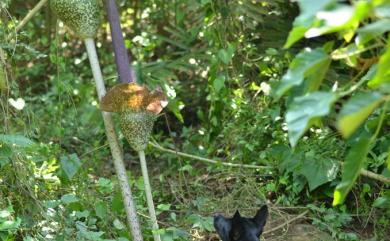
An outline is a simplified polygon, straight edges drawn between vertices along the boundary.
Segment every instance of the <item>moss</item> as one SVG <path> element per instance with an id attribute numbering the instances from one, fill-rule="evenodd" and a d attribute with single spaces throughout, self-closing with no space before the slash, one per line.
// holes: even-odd
<path id="1" fill-rule="evenodd" d="M 100 26 L 101 18 L 100 5 L 98 0 L 50 0 L 51 8 L 56 15 L 71 29 L 81 38 L 95 38 L 97 31 Z"/>

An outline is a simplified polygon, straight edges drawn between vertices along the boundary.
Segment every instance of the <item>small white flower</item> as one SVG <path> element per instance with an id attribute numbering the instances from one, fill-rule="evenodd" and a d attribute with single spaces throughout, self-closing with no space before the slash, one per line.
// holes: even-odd
<path id="1" fill-rule="evenodd" d="M 189 63 L 193 65 L 197 64 L 197 62 L 194 58 L 190 58 L 189 61 Z"/>
<path id="2" fill-rule="evenodd" d="M 271 86 L 267 83 L 266 82 L 262 82 L 260 85 L 260 87 L 264 94 L 268 96 L 269 95 L 271 90 Z"/>
<path id="3" fill-rule="evenodd" d="M 8 101 L 10 104 L 11 105 L 16 109 L 18 110 L 22 110 L 24 108 L 26 103 L 25 103 L 24 99 L 20 98 L 19 98 L 16 100 L 15 100 L 12 98 L 11 97 Z"/>

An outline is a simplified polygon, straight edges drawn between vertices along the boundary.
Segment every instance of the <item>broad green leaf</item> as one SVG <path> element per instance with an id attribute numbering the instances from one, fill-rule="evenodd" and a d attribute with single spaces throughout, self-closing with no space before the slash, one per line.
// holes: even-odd
<path id="1" fill-rule="evenodd" d="M 335 179 L 337 175 L 338 169 L 338 163 L 335 161 L 327 159 L 305 159 L 301 168 L 300 173 L 305 176 L 308 182 L 310 190 L 311 191 L 323 184 L 331 181 Z"/>
<path id="2" fill-rule="evenodd" d="M 94 241 L 99 241 L 101 240 L 101 236 L 105 233 L 101 231 L 97 232 L 91 231 L 88 231 L 87 229 L 83 229 L 79 231 L 79 234 L 84 238 L 87 240 Z"/>
<path id="3" fill-rule="evenodd" d="M 290 89 L 294 86 L 298 86 L 303 82 L 305 78 L 310 78 L 311 82 L 317 86 L 319 86 L 323 79 L 324 75 L 329 67 L 330 59 L 327 53 L 321 48 L 318 48 L 313 50 L 309 50 L 307 49 L 298 54 L 290 64 L 287 73 L 283 76 L 281 81 L 277 87 L 275 93 L 276 100 L 278 99 Z"/>
<path id="4" fill-rule="evenodd" d="M 334 192 L 333 206 L 335 206 L 343 203 L 346 197 L 356 180 L 360 173 L 360 170 L 363 168 L 366 157 L 369 150 L 370 141 L 369 137 L 364 136 L 359 139 L 350 149 L 348 153 L 345 161 L 343 165 L 342 178 L 341 182 L 337 186 Z"/>
<path id="5" fill-rule="evenodd" d="M 221 61 L 226 64 L 229 64 L 233 58 L 235 49 L 233 45 L 229 44 L 228 48 L 226 49 L 222 49 L 218 51 L 218 56 Z"/>
<path id="6" fill-rule="evenodd" d="M 390 207 L 390 197 L 382 196 L 384 197 L 380 197 L 375 200 L 373 204 L 373 207 L 377 207 L 378 208 L 383 207 L 381 208 L 386 208 Z"/>
<path id="7" fill-rule="evenodd" d="M 65 204 L 69 204 L 78 202 L 80 200 L 73 194 L 66 194 L 61 197 L 61 201 Z"/>
<path id="8" fill-rule="evenodd" d="M 95 209 L 96 216 L 103 220 L 106 219 L 108 211 L 107 208 L 106 204 L 102 201 L 101 201 L 96 204 Z"/>
<path id="9" fill-rule="evenodd" d="M 88 210 L 84 210 L 82 211 L 76 211 L 75 213 L 75 217 L 77 217 L 79 219 L 84 218 L 88 218 L 90 216 L 90 212 Z"/>
<path id="10" fill-rule="evenodd" d="M 221 89 L 225 86 L 225 80 L 226 80 L 225 76 L 221 75 L 217 77 L 213 82 L 213 86 L 216 92 L 219 93 Z"/>
<path id="11" fill-rule="evenodd" d="M 101 177 L 98 180 L 98 190 L 104 194 L 108 194 L 113 192 L 114 188 L 114 186 L 113 182 L 109 179 Z"/>
<path id="12" fill-rule="evenodd" d="M 315 73 L 310 73 L 305 80 L 305 89 L 304 93 L 313 92 L 318 90 L 319 89 L 323 79 L 328 71 L 331 61 L 329 58 L 327 61 L 323 61 L 318 65 L 322 67 L 320 68 L 318 68 Z"/>
<path id="13" fill-rule="evenodd" d="M 21 224 L 21 220 L 20 218 L 16 218 L 16 220 L 9 220 L 2 222 L 0 222 L 0 232 L 2 231 L 13 230 L 17 229 L 20 225 Z"/>
<path id="14" fill-rule="evenodd" d="M 361 52 L 361 50 L 357 47 L 355 43 L 353 43 L 346 46 L 346 47 L 335 49 L 331 54 L 331 58 L 334 60 L 338 60 L 352 57 L 360 54 Z"/>
<path id="15" fill-rule="evenodd" d="M 157 206 L 157 210 L 158 209 L 162 211 L 169 211 L 171 207 L 171 204 L 160 204 Z"/>
<path id="16" fill-rule="evenodd" d="M 367 2 L 361 1 L 357 2 L 352 6 L 341 4 L 339 4 L 332 8 L 328 10 L 322 11 L 317 12 L 316 16 L 317 20 L 316 25 L 311 28 L 305 33 L 305 37 L 308 38 L 320 36 L 326 34 L 337 32 L 344 33 L 343 38 L 344 37 L 348 43 L 353 36 L 354 36 L 353 32 L 359 25 L 360 21 L 364 19 L 370 12 L 372 6 Z M 352 33 L 348 33 L 348 31 L 352 31 Z"/>
<path id="17" fill-rule="evenodd" d="M 0 210 L 0 220 L 3 219 L 8 219 L 12 214 L 13 212 L 14 214 L 14 211 L 12 207 L 9 207 L 3 210 Z"/>
<path id="18" fill-rule="evenodd" d="M 374 1 L 375 9 L 375 15 L 380 18 L 390 18 L 390 2 L 387 0 L 376 0 Z"/>
<path id="19" fill-rule="evenodd" d="M 295 98 L 292 103 L 289 107 L 286 116 L 286 120 L 288 127 L 288 129 L 290 144 L 294 147 L 297 143 L 299 139 L 309 127 L 313 125 L 316 120 L 320 117 L 326 116 L 330 112 L 332 104 L 337 100 L 337 96 L 333 93 L 329 92 L 314 92 L 303 96 Z"/>
<path id="20" fill-rule="evenodd" d="M 283 48 L 288 48 L 292 46 L 296 42 L 302 38 L 303 38 L 305 34 L 310 28 L 313 24 L 313 22 L 318 11 L 325 9 L 328 6 L 335 3 L 337 0 L 316 0 L 316 2 L 314 5 L 312 0 L 299 0 L 298 3 L 301 12 L 299 16 L 295 19 L 293 24 L 293 28 L 290 32 L 287 40 Z"/>
<path id="21" fill-rule="evenodd" d="M 390 208 L 390 190 L 386 190 L 388 191 L 385 191 L 383 195 L 375 200 L 373 204 L 374 207 L 383 208 Z"/>
<path id="22" fill-rule="evenodd" d="M 376 74 L 373 79 L 368 82 L 368 86 L 372 88 L 376 88 L 382 84 L 390 82 L 390 37 L 388 40 L 386 52 L 381 56 L 377 67 L 377 70 Z"/>
<path id="23" fill-rule="evenodd" d="M 341 30 L 341 26 L 346 25 L 352 17 L 355 9 L 351 6 L 345 5 L 338 5 L 338 6 L 329 10 L 325 11 L 320 11 L 316 14 L 316 18 L 320 21 L 320 25 L 314 26 L 308 30 L 305 34 L 305 38 L 310 38 L 320 36 L 327 33 L 334 32 Z"/>
<path id="24" fill-rule="evenodd" d="M 337 126 L 344 138 L 350 137 L 356 130 L 368 117 L 381 103 L 383 101 L 383 97 L 380 93 L 376 92 L 370 92 L 366 93 L 360 93 L 354 96 L 345 104 L 340 113 L 337 122 Z"/>
<path id="25" fill-rule="evenodd" d="M 10 161 L 10 157 L 11 157 L 13 153 L 12 149 L 9 145 L 2 143 L 0 143 L 0 168 L 5 165 L 9 163 Z"/>
<path id="26" fill-rule="evenodd" d="M 184 103 L 175 98 L 176 99 L 171 99 L 168 103 L 167 109 L 168 108 L 173 114 L 174 112 L 175 117 L 182 123 L 184 123 L 184 118 L 180 111 L 182 109 L 185 107 Z"/>
<path id="27" fill-rule="evenodd" d="M 119 219 L 115 219 L 113 223 L 114 227 L 119 230 L 122 230 L 126 228 L 126 227 Z"/>
<path id="28" fill-rule="evenodd" d="M 34 142 L 27 138 L 23 136 L 19 135 L 8 135 L 0 134 L 0 142 L 3 142 L 8 144 L 11 146 L 22 147 L 26 147 L 30 146 L 34 144 Z"/>
<path id="29" fill-rule="evenodd" d="M 73 177 L 75 175 L 82 165 L 81 161 L 80 160 L 77 155 L 75 153 L 68 156 L 63 156 L 60 161 L 62 170 L 63 170 L 69 180 L 71 180 Z"/>
<path id="30" fill-rule="evenodd" d="M 111 204 L 112 210 L 117 214 L 122 214 L 124 210 L 124 205 L 121 193 L 120 192 L 116 192 L 113 197 Z"/>
<path id="31" fill-rule="evenodd" d="M 379 36 L 380 36 L 386 32 L 390 31 L 390 19 L 381 19 L 377 21 L 376 21 L 357 30 L 358 35 L 357 38 L 357 44 L 359 45 L 363 45 L 373 39 Z"/>

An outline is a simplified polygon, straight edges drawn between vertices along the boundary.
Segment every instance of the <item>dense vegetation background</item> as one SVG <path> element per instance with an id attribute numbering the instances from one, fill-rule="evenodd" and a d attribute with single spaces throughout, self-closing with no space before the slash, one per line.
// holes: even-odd
<path id="1" fill-rule="evenodd" d="M 155 201 L 164 240 L 217 240 L 212 223 L 212 215 L 218 212 L 230 215 L 237 209 L 250 216 L 265 202 L 270 206 L 271 215 L 264 240 L 294 240 L 294 225 L 301 224 L 311 232 L 299 240 L 313 240 L 313 232 L 320 235 L 317 240 L 390 240 L 390 156 L 390 114 L 388 107 L 390 96 L 390 43 L 387 36 L 390 29 L 390 2 L 385 0 L 355 1 L 322 0 L 293 2 L 282 0 L 195 0 L 138 0 L 128 1 L 120 0 L 121 19 L 127 47 L 132 56 L 139 80 L 153 88 L 160 86 L 169 98 L 169 104 L 156 123 L 152 143 L 147 150 Z M 1 0 L 0 5 L 0 117 L 1 125 L 0 146 L 0 240 L 130 240 L 118 185 L 105 135 L 89 64 L 82 41 L 67 30 L 52 14 L 49 7 L 44 7 L 20 30 L 17 26 L 38 1 L 32 0 Z M 151 240 L 141 174 L 136 156 L 121 135 L 130 182 L 146 237 Z M 99 56 L 107 86 L 113 86 L 117 80 L 108 26 L 104 21 L 97 39 Z M 237 168 L 222 163 L 247 164 Z M 192 157 L 180 155 L 174 151 L 189 153 Z M 195 157 L 210 158 L 206 162 Z"/>

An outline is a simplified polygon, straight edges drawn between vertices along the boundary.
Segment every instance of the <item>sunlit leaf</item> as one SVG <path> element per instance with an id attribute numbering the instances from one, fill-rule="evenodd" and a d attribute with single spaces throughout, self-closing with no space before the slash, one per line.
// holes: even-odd
<path id="1" fill-rule="evenodd" d="M 66 194 L 61 197 L 61 201 L 65 204 L 68 204 L 77 202 L 80 200 L 73 194 Z"/>
<path id="2" fill-rule="evenodd" d="M 295 20 L 293 24 L 293 28 L 290 32 L 287 40 L 283 48 L 288 48 L 292 46 L 297 41 L 304 37 L 305 33 L 309 30 L 312 25 L 314 20 L 317 12 L 323 9 L 332 4 L 336 3 L 336 0 L 317 0 L 314 5 L 312 0 L 299 0 L 298 2 L 300 10 L 300 14 Z"/>
<path id="3" fill-rule="evenodd" d="M 327 53 L 321 48 L 316 48 L 318 49 L 310 50 L 307 49 L 297 55 L 294 59 L 290 64 L 287 73 L 283 76 L 281 81 L 277 87 L 275 91 L 275 96 L 277 100 L 290 89 L 294 86 L 301 85 L 305 78 L 310 77 L 312 83 L 319 86 L 323 79 L 324 75 L 318 73 L 326 73 L 330 62 L 330 59 Z"/>
<path id="4" fill-rule="evenodd" d="M 381 56 L 379 61 L 376 74 L 373 79 L 368 82 L 368 86 L 372 88 L 376 88 L 382 84 L 385 83 L 390 82 L 390 38 L 388 41 L 387 48 L 386 52 Z"/>
<path id="5" fill-rule="evenodd" d="M 379 36 L 380 36 L 386 32 L 390 31 L 390 19 L 381 19 L 377 21 L 376 21 L 357 30 L 358 35 L 357 38 L 357 43 L 358 45 L 362 45 Z"/>
<path id="6" fill-rule="evenodd" d="M 323 184 L 333 180 L 336 178 L 338 170 L 338 163 L 335 161 L 327 159 L 305 159 L 301 168 L 300 173 L 305 176 L 309 185 L 309 187 L 311 191 Z"/>
<path id="7" fill-rule="evenodd" d="M 360 54 L 362 50 L 361 50 L 357 47 L 355 43 L 353 43 L 346 46 L 346 47 L 335 49 L 331 54 L 331 58 L 334 60 L 338 60 L 348 58 Z"/>
<path id="8" fill-rule="evenodd" d="M 330 32 L 334 32 L 339 30 L 340 26 L 344 25 L 350 20 L 354 13 L 354 9 L 352 6 L 344 5 L 339 5 L 338 7 L 325 11 L 320 11 L 316 14 L 316 18 L 321 21 L 321 25 L 316 27 L 310 28 L 305 34 L 306 38 L 316 37 Z"/>
<path id="9" fill-rule="evenodd" d="M 34 144 L 34 142 L 27 138 L 23 136 L 19 135 L 8 135 L 0 134 L 0 142 L 3 142 L 8 144 L 11 146 L 22 147 L 26 147 L 30 146 Z"/>
<path id="10" fill-rule="evenodd" d="M 369 13 L 371 9 L 370 7 L 371 5 L 367 2 L 361 1 L 357 2 L 352 6 L 341 4 L 336 5 L 335 7 L 328 10 L 322 11 L 317 12 L 316 17 L 320 24 L 311 28 L 305 33 L 305 37 L 308 38 L 320 36 L 326 34 L 343 31 L 348 31 L 343 35 L 348 43 L 354 34 L 345 35 L 350 30 L 354 31 L 359 25 L 360 21 L 364 19 Z"/>
<path id="11" fill-rule="evenodd" d="M 126 228 L 126 227 L 119 219 L 115 219 L 113 223 L 114 227 L 119 230 L 122 230 Z"/>
<path id="12" fill-rule="evenodd" d="M 19 227 L 21 223 L 21 219 L 20 218 L 16 218 L 16 220 L 9 220 L 2 222 L 0 222 L 0 231 L 14 230 L 18 228 Z"/>
<path id="13" fill-rule="evenodd" d="M 346 103 L 342 109 L 338 118 L 337 125 L 339 130 L 345 139 L 352 135 L 355 131 L 368 117 L 380 104 L 383 100 L 383 96 L 377 92 L 368 92 L 366 93 L 360 93 L 354 96 Z"/>
<path id="14" fill-rule="evenodd" d="M 286 120 L 288 127 L 289 139 L 292 146 L 296 145 L 299 139 L 312 124 L 320 117 L 326 116 L 330 112 L 332 104 L 337 100 L 337 96 L 333 93 L 329 92 L 314 92 L 300 97 L 296 97 L 291 105 L 288 109 L 286 116 Z"/>
<path id="15" fill-rule="evenodd" d="M 0 219 L 6 219 L 10 217 L 14 211 L 12 207 L 9 207 L 3 210 L 0 210 Z"/>
<path id="16" fill-rule="evenodd" d="M 351 189 L 356 180 L 360 173 L 361 168 L 363 168 L 366 157 L 369 150 L 370 138 L 363 136 L 352 146 L 348 153 L 345 161 L 343 165 L 342 178 L 341 182 L 337 186 L 334 192 L 333 206 L 335 206 L 343 203 L 347 195 Z"/>
<path id="17" fill-rule="evenodd" d="M 225 83 L 226 77 L 222 75 L 218 76 L 213 82 L 213 86 L 216 92 L 219 93 L 221 89 L 225 86 Z"/>
<path id="18" fill-rule="evenodd" d="M 157 210 L 158 209 L 162 211 L 169 211 L 171 207 L 171 204 L 160 204 L 157 206 Z"/>
<path id="19" fill-rule="evenodd" d="M 82 164 L 78 156 L 75 153 L 68 156 L 63 156 L 60 161 L 62 170 L 63 170 L 69 180 L 72 179 L 74 175 L 75 175 L 82 165 Z"/>

